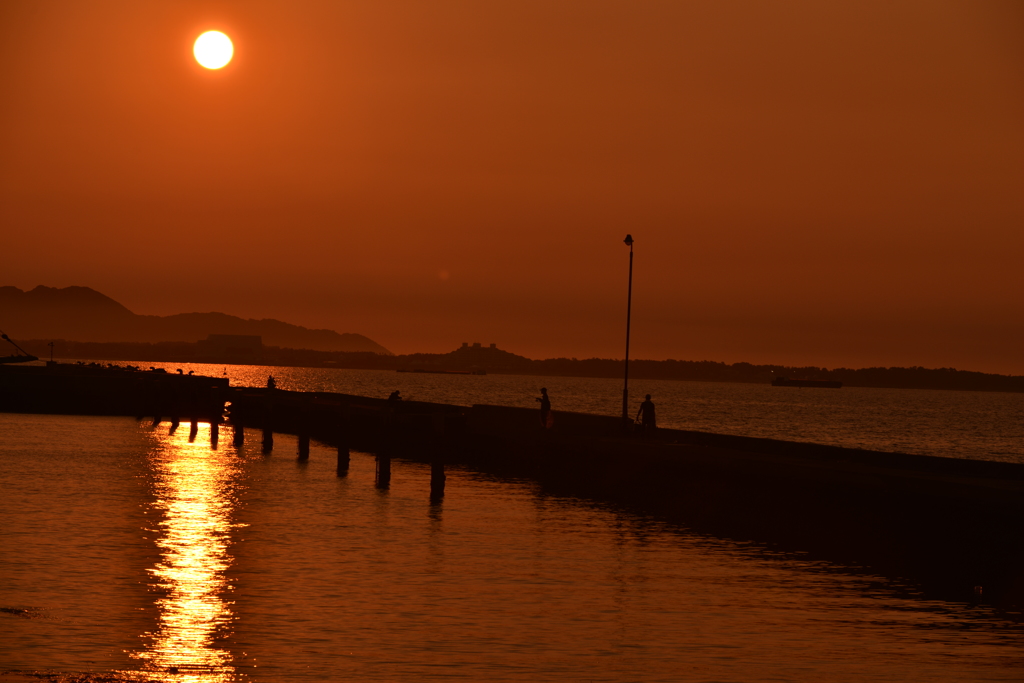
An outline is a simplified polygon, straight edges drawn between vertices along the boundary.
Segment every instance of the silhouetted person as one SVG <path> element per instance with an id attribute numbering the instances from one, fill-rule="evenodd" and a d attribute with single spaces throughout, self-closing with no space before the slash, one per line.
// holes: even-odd
<path id="1" fill-rule="evenodd" d="M 656 415 L 655 406 L 651 399 L 651 395 L 647 394 L 644 401 L 640 406 L 637 417 L 643 434 L 653 434 L 656 429 Z"/>
<path id="2" fill-rule="evenodd" d="M 269 376 L 268 377 L 267 383 L 266 385 L 268 389 L 276 389 L 276 382 L 273 376 L 271 375 Z"/>
<path id="3" fill-rule="evenodd" d="M 389 403 L 393 404 L 402 400 L 399 390 L 394 390 L 389 396 L 387 400 Z"/>
<path id="4" fill-rule="evenodd" d="M 547 388 L 541 388 L 541 397 L 534 399 L 540 402 L 540 422 L 542 428 L 550 428 L 552 420 L 550 399 L 547 394 Z"/>

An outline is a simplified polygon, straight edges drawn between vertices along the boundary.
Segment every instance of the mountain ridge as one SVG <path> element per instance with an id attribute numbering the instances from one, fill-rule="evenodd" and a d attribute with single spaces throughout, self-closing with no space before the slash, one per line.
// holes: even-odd
<path id="1" fill-rule="evenodd" d="M 40 285 L 29 291 L 12 286 L 0 286 L 0 327 L 17 339 L 41 338 L 64 339 L 86 342 L 194 342 L 211 334 L 259 335 L 267 345 L 319 351 L 358 351 L 392 355 L 389 350 L 365 336 L 357 333 L 341 333 L 326 329 L 313 329 L 270 318 L 250 319 L 219 312 L 195 312 L 161 316 L 136 314 L 112 298 L 88 287 L 76 286 L 57 288 Z"/>

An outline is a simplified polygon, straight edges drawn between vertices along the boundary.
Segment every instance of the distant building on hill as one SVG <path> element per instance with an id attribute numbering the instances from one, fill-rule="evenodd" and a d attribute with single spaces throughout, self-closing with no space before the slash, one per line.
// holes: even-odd
<path id="1" fill-rule="evenodd" d="M 529 363 L 529 360 L 498 348 L 496 344 L 492 343 L 485 347 L 479 342 L 471 344 L 464 342 L 460 348 L 444 356 L 448 364 L 470 370 L 480 369 L 493 370 L 506 370 L 518 367 L 524 363 Z"/>
<path id="2" fill-rule="evenodd" d="M 260 358 L 263 352 L 262 336 L 255 335 L 209 334 L 206 339 L 197 342 L 200 354 L 204 356 L 225 357 L 235 357 L 254 360 Z"/>

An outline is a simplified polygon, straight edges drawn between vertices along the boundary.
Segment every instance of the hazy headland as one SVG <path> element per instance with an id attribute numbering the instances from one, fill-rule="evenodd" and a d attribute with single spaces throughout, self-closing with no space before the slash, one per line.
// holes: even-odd
<path id="1" fill-rule="evenodd" d="M 273 319 L 246 319 L 218 312 L 194 312 L 168 316 L 138 315 L 110 297 L 88 287 L 55 288 L 39 286 L 27 291 L 11 286 L 0 287 L 0 328 L 15 338 L 29 340 L 72 340 L 79 342 L 157 343 L 162 342 L 194 342 L 211 334 L 256 335 L 267 345 L 323 351 L 390 353 L 387 349 L 361 334 L 341 333 L 324 329 L 310 329 Z"/>

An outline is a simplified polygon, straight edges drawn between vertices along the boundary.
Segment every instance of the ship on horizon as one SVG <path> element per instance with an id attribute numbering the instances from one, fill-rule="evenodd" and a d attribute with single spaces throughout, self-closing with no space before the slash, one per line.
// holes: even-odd
<path id="1" fill-rule="evenodd" d="M 771 381 L 772 386 L 806 387 L 811 388 L 842 388 L 843 385 L 841 381 L 831 380 L 801 379 L 792 379 L 784 377 L 778 377 Z"/>
<path id="2" fill-rule="evenodd" d="M 464 370 L 451 370 L 429 369 L 411 369 L 401 368 L 396 371 L 402 373 L 417 373 L 438 374 L 461 375 L 487 375 L 486 370 L 482 369 Z"/>

